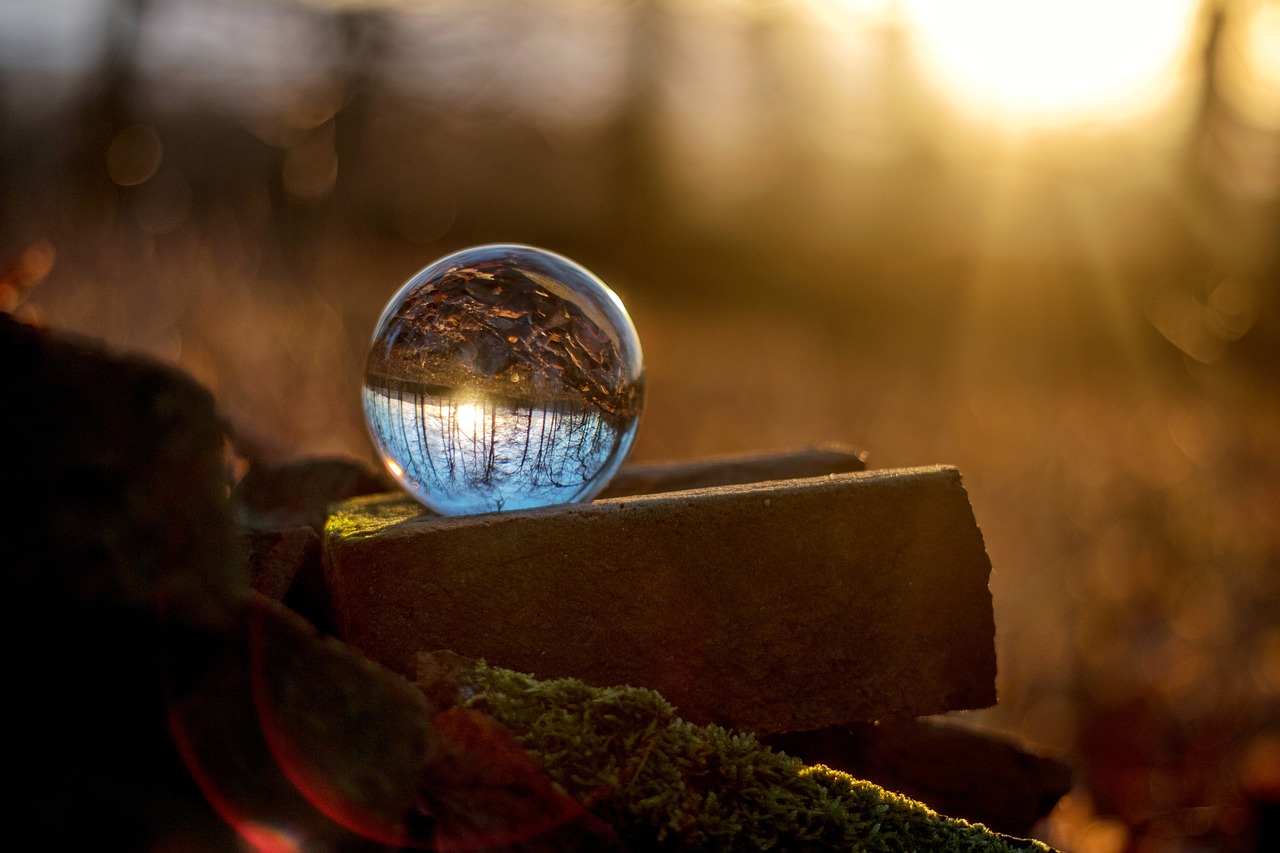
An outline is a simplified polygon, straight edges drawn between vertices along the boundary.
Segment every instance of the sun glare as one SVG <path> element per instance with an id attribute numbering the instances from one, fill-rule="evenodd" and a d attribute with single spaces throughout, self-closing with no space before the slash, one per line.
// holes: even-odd
<path id="1" fill-rule="evenodd" d="M 1255 2 L 1238 18 L 1229 24 L 1228 48 L 1221 60 L 1222 82 L 1227 100 L 1247 121 L 1264 130 L 1280 130 L 1280 2 Z"/>
<path id="2" fill-rule="evenodd" d="M 920 44 L 925 61 L 944 87 L 968 108 L 995 119 L 1031 122 L 1057 122 L 1122 117 L 1147 111 L 1171 93 L 1196 15 L 1198 0 L 904 0 L 905 19 Z"/>
<path id="3" fill-rule="evenodd" d="M 455 423 L 459 431 L 466 435 L 473 436 L 483 434 L 485 423 L 485 410 L 481 404 L 472 402 L 465 402 L 457 405 L 453 414 Z"/>

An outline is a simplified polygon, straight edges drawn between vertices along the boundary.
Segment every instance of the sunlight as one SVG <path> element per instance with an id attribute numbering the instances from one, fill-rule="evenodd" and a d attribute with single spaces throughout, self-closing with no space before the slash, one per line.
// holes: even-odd
<path id="1" fill-rule="evenodd" d="M 1196 0 L 967 0 L 904 0 L 905 21 L 921 44 L 926 62 L 945 88 L 969 108 L 997 119 L 1013 119 L 1026 123 L 1055 123 L 1126 116 L 1148 111 L 1169 96 L 1189 40 L 1197 6 Z"/>
<path id="2" fill-rule="evenodd" d="M 485 411 L 482 404 L 475 402 L 466 402 L 458 404 L 455 408 L 453 416 L 457 429 L 464 434 L 470 436 L 476 436 L 484 433 L 485 421 Z"/>
<path id="3" fill-rule="evenodd" d="M 1271 131 L 1280 130 L 1280 2 L 1255 2 L 1245 7 L 1244 14 L 1228 22 L 1227 46 L 1220 59 L 1224 94 L 1234 109 L 1247 121 L 1261 129 Z"/>
<path id="4" fill-rule="evenodd" d="M 1274 93 L 1280 89 L 1280 3 L 1272 3 L 1257 5 L 1253 10 L 1249 29 L 1248 54 L 1255 71 L 1258 84 Z"/>

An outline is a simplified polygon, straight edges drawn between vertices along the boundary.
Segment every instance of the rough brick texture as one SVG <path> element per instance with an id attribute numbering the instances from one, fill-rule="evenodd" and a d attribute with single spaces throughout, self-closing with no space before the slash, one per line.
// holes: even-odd
<path id="1" fill-rule="evenodd" d="M 723 456 L 687 462 L 624 466 L 598 496 L 602 499 L 718 486 L 747 484 L 865 470 L 865 452 L 843 444 L 827 443 L 783 452 Z"/>
<path id="2" fill-rule="evenodd" d="M 1021 837 L 1033 833 L 1036 822 L 1045 817 L 1073 785 L 1071 767 L 1055 758 L 1030 752 L 1005 735 L 962 724 L 952 718 L 947 721 L 901 719 L 778 735 L 765 740 L 769 746 L 813 764 L 823 764 L 924 802 L 941 813 L 984 825 L 993 831 Z"/>
<path id="3" fill-rule="evenodd" d="M 767 734 L 989 705 L 994 702 L 994 627 L 988 583 L 990 564 L 958 472 L 949 466 L 849 474 L 598 501 L 594 504 L 448 519 L 423 514 L 397 494 L 358 498 L 336 507 L 326 531 L 326 573 L 339 630 L 345 638 L 394 670 L 411 675 L 416 651 L 442 648 L 543 677 L 574 676 L 598 685 L 627 684 L 656 688 L 694 722 L 714 722 Z"/>

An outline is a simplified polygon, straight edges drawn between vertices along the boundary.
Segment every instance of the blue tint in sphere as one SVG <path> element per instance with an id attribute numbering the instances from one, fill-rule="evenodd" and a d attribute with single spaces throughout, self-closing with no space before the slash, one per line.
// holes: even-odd
<path id="1" fill-rule="evenodd" d="M 371 437 L 388 471 L 421 503 L 445 516 L 522 509 L 590 500 L 606 485 L 631 450 L 644 399 L 644 369 L 640 341 L 627 311 L 615 293 L 585 268 L 558 254 L 529 246 L 497 244 L 465 249 L 435 262 L 410 279 L 387 305 L 376 328 L 363 375 L 363 405 Z"/>

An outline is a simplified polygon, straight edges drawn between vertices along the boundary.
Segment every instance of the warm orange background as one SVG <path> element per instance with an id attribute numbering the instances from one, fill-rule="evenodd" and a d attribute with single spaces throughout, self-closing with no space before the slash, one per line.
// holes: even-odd
<path id="1" fill-rule="evenodd" d="M 991 552 L 1000 662 L 999 707 L 970 716 L 1071 758 L 1080 785 L 1040 831 L 1049 842 L 1081 852 L 1250 850 L 1260 801 L 1280 799 L 1280 3 L 1270 0 L 985 1 L 873 0 L 520 0 L 314 3 L 254 0 L 4 0 L 0 19 L 0 308 L 178 363 L 214 388 L 247 456 L 274 458 L 330 452 L 369 458 L 357 385 L 368 336 L 384 303 L 410 274 L 445 252 L 482 241 L 532 242 L 574 257 L 608 281 L 630 306 L 649 360 L 649 403 L 633 457 L 649 461 L 837 440 L 867 448 L 874 467 L 952 462 L 962 469 Z"/>

